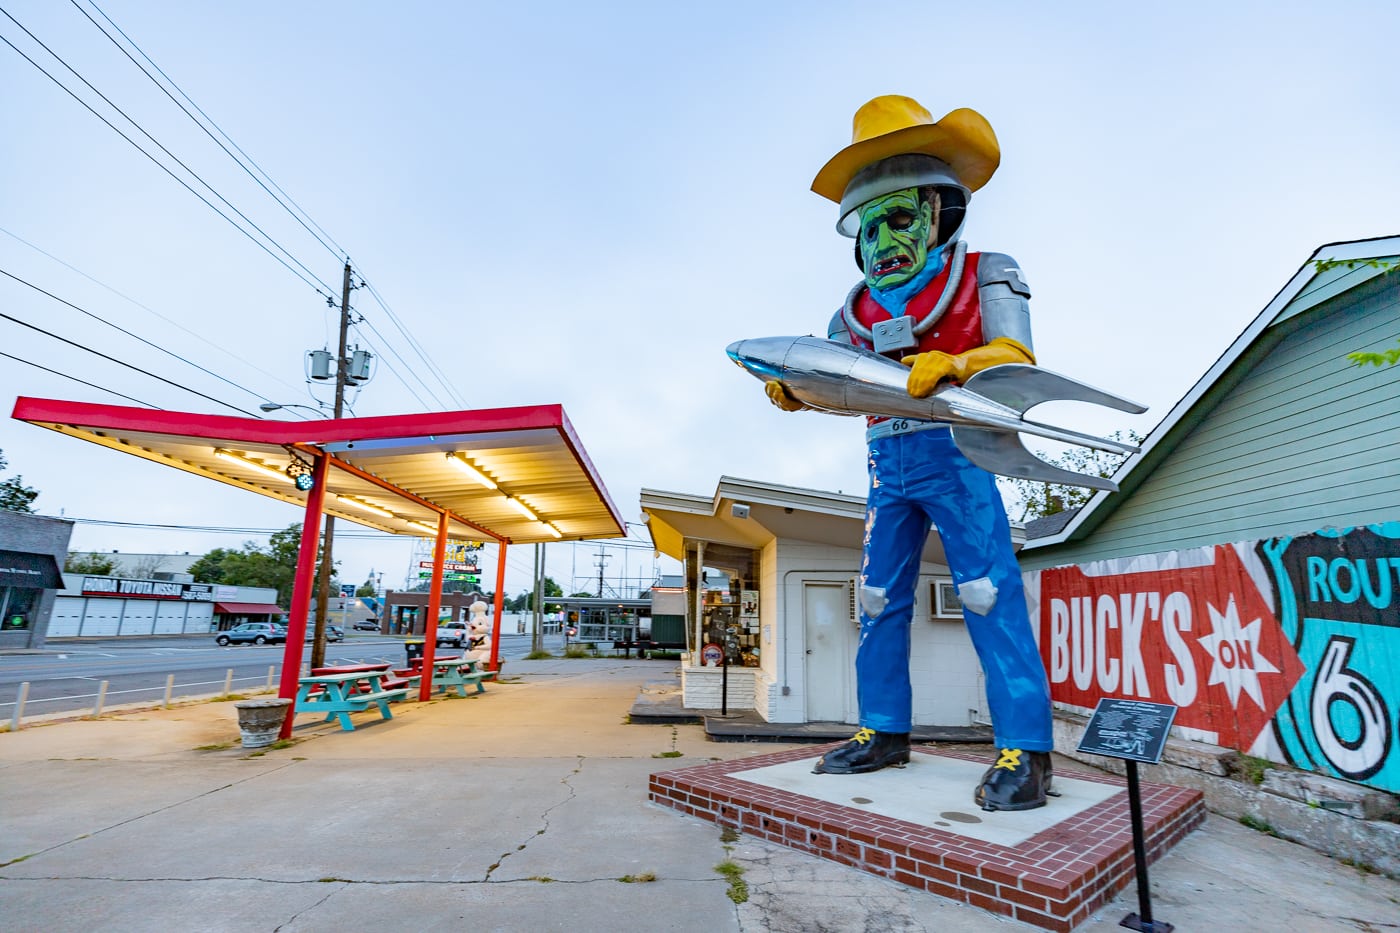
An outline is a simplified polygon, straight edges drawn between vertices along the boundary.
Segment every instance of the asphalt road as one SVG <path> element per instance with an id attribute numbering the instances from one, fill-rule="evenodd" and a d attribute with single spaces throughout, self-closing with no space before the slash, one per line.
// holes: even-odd
<path id="1" fill-rule="evenodd" d="M 29 683 L 24 716 L 93 709 L 102 681 L 108 682 L 104 706 L 163 699 L 169 676 L 174 675 L 173 697 L 223 694 L 227 673 L 232 670 L 232 693 L 247 692 L 278 683 L 284 651 L 283 645 L 218 647 L 210 635 L 148 638 L 61 639 L 50 642 L 43 653 L 0 654 L 0 717 L 7 722 L 13 715 L 21 683 Z M 345 641 L 326 645 L 326 665 L 374 662 L 388 662 L 399 667 L 407 663 L 402 637 L 373 634 L 350 634 Z M 522 658 L 531 651 L 530 635 L 502 635 L 498 655 L 506 660 Z M 552 635 L 544 638 L 545 649 L 557 653 L 562 650 L 562 636 Z M 310 645 L 303 654 L 303 663 L 310 659 Z"/>

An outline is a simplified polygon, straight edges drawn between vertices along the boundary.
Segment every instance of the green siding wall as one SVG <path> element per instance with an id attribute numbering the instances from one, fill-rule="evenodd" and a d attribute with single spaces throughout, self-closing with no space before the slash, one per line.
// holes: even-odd
<path id="1" fill-rule="evenodd" d="M 1400 366 L 1385 369 L 1353 367 L 1345 358 L 1349 351 L 1384 348 L 1400 337 L 1400 273 L 1392 273 L 1331 299 L 1299 315 L 1281 314 L 1274 335 L 1266 333 L 1256 345 L 1270 347 L 1204 416 L 1188 416 L 1199 422 L 1167 455 L 1163 462 L 1086 540 L 1021 552 L 1022 568 L 1030 569 L 1195 546 L 1400 519 Z M 1248 351 L 1240 363 L 1252 361 Z"/>

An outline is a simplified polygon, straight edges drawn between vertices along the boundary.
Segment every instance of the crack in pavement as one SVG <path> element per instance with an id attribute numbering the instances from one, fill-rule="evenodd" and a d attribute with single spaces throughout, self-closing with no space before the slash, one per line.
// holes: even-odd
<path id="1" fill-rule="evenodd" d="M 514 849 L 501 854 L 495 862 L 488 866 L 483 882 L 492 882 L 491 874 L 504 863 L 506 859 L 526 849 L 532 840 L 545 834 L 549 828 L 549 816 L 552 811 L 573 801 L 577 796 L 577 791 L 572 782 L 573 776 L 581 772 L 585 757 L 577 756 L 575 767 L 558 782 L 565 786 L 569 792 L 565 798 L 545 809 L 539 818 L 544 825 Z"/>
<path id="2" fill-rule="evenodd" d="M 336 893 L 345 888 L 346 884 L 341 884 L 333 889 L 328 891 L 325 896 L 315 902 L 296 912 L 285 921 L 275 927 L 273 933 L 279 933 L 285 927 L 295 922 L 300 917 L 324 904 Z"/>
<path id="3" fill-rule="evenodd" d="M 110 825 L 16 858 L 0 864 L 0 868 L 36 858 L 67 846 L 99 835 L 126 825 L 226 790 L 246 782 L 274 774 L 297 763 L 290 761 L 275 768 L 242 778 L 133 816 Z"/>

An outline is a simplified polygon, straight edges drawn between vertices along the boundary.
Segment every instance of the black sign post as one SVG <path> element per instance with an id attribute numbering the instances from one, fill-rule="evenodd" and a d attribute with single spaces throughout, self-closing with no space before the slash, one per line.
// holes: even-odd
<path id="1" fill-rule="evenodd" d="M 1118 925 L 1144 933 L 1171 933 L 1175 927 L 1163 921 L 1154 921 L 1152 917 L 1137 762 L 1157 763 L 1160 759 L 1177 706 L 1117 698 L 1101 698 L 1077 749 L 1082 752 L 1126 760 L 1130 812 L 1140 912 L 1128 914 Z"/>

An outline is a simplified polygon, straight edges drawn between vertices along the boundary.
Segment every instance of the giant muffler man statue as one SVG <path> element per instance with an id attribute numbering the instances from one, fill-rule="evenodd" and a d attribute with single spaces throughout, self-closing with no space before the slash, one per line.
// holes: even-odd
<path id="1" fill-rule="evenodd" d="M 983 776 L 973 798 L 984 810 L 1022 810 L 1043 807 L 1051 790 L 1053 746 L 1049 686 L 1030 623 L 1006 515 L 992 473 L 972 464 L 955 446 L 947 423 L 875 416 L 868 418 L 869 493 L 859 592 L 861 628 L 856 664 L 861 727 L 850 741 L 822 756 L 814 771 L 826 774 L 862 773 L 908 763 L 912 713 L 910 628 L 922 550 L 932 523 L 940 533 L 971 638 L 983 669 L 999 759 Z M 839 204 L 838 232 L 855 240 L 855 259 L 864 275 L 829 325 L 829 336 L 908 365 L 907 392 L 919 399 L 999 364 L 1034 364 L 1026 283 L 1016 263 L 1005 254 L 968 252 L 960 237 L 970 195 L 988 181 L 1000 163 L 999 145 L 988 121 L 972 110 L 959 108 L 937 121 L 911 97 L 877 96 L 855 112 L 852 141 L 821 168 L 811 190 Z M 775 379 L 765 385 L 770 401 L 789 412 L 806 407 Z"/>

